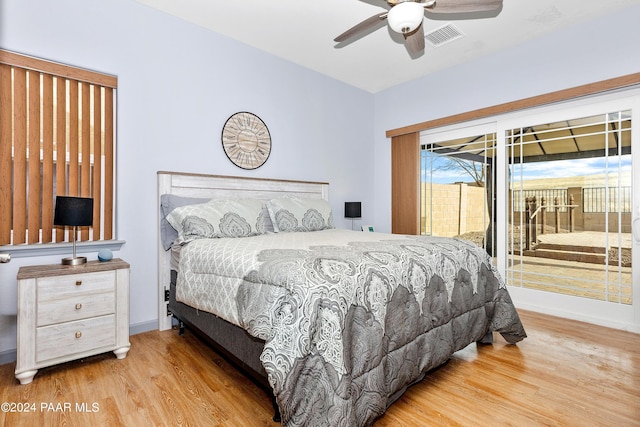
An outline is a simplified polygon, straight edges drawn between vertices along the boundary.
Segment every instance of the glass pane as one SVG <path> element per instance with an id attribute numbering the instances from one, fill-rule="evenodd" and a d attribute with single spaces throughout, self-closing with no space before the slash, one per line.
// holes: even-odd
<path id="1" fill-rule="evenodd" d="M 629 110 L 572 120 L 567 120 L 509 130 L 506 135 L 509 158 L 510 208 L 508 236 L 509 257 L 507 281 L 509 285 L 625 304 L 632 303 L 631 260 L 631 122 Z"/>
<path id="2" fill-rule="evenodd" d="M 486 134 L 435 143 L 428 142 L 428 137 L 423 138 L 421 150 L 421 234 L 463 238 L 486 248 L 492 254 L 494 245 L 493 233 L 489 232 L 493 209 L 488 200 L 494 200 L 493 177 L 493 161 L 495 141 L 495 134 Z"/>

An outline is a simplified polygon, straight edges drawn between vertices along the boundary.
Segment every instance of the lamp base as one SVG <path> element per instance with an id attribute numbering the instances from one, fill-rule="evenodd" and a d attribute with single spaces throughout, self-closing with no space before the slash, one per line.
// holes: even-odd
<path id="1" fill-rule="evenodd" d="M 69 265 L 74 266 L 84 264 L 88 261 L 86 257 L 69 257 L 67 258 L 63 258 L 62 261 L 62 265 Z"/>

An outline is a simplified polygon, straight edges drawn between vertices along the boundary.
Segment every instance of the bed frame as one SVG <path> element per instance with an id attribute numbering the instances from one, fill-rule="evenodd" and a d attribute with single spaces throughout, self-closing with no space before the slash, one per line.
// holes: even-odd
<path id="1" fill-rule="evenodd" d="M 197 310 L 175 300 L 175 285 L 177 273 L 171 270 L 171 252 L 164 250 L 161 240 L 160 227 L 162 212 L 160 208 L 160 198 L 164 193 L 187 197 L 208 198 L 228 198 L 239 197 L 269 199 L 285 195 L 293 195 L 310 198 L 320 198 L 328 200 L 328 183 L 274 179 L 269 179 L 159 171 L 157 193 L 158 219 L 158 327 L 160 331 L 172 328 L 175 318 L 180 326 L 180 333 L 184 332 L 184 325 L 211 345 L 269 393 L 273 400 L 275 413 L 274 420 L 279 421 L 279 413 L 259 357 L 262 351 L 264 342 L 249 335 L 245 330 L 209 313 Z"/>
<path id="2" fill-rule="evenodd" d="M 163 248 L 159 231 L 161 218 L 160 199 L 161 194 L 172 194 L 187 197 L 210 198 L 227 198 L 240 197 L 264 199 L 266 200 L 285 195 L 295 195 L 304 197 L 328 199 L 329 184 L 325 182 L 317 182 L 241 177 L 160 171 L 157 173 L 158 181 L 157 204 L 158 208 L 158 305 L 159 330 L 166 330 L 172 328 L 171 313 L 167 312 L 168 302 L 167 293 L 169 291 L 171 254 Z"/>

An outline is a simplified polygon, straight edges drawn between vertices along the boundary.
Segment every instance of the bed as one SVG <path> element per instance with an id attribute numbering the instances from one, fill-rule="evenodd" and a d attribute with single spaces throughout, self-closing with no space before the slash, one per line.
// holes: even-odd
<path id="1" fill-rule="evenodd" d="M 273 393 L 276 414 L 286 426 L 321 425 L 370 425 L 410 386 L 447 361 L 454 352 L 476 341 L 490 342 L 494 331 L 513 344 L 527 337 L 504 284 L 483 249 L 458 239 L 356 232 L 334 228 L 327 183 L 158 172 L 159 233 L 158 260 L 160 330 L 171 328 L 174 318 L 204 338 L 252 378 Z"/>

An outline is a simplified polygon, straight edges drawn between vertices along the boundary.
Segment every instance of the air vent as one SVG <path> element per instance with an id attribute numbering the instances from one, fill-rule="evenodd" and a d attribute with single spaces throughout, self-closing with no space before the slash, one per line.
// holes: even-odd
<path id="1" fill-rule="evenodd" d="M 464 35 L 459 29 L 452 24 L 449 23 L 428 33 L 425 36 L 426 41 L 434 47 L 438 47 L 453 41 L 460 38 Z"/>

